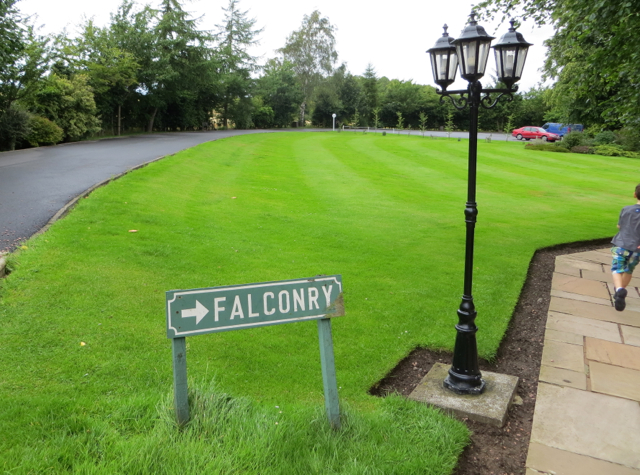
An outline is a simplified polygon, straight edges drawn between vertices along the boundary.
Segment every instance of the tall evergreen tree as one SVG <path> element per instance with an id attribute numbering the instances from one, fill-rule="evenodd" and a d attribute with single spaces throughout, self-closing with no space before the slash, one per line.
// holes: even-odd
<path id="1" fill-rule="evenodd" d="M 378 87 L 378 81 L 377 74 L 372 64 L 369 63 L 362 77 L 362 81 L 363 101 L 361 111 L 368 123 L 372 123 L 372 118 L 373 111 L 379 106 Z"/>
<path id="2" fill-rule="evenodd" d="M 241 11 L 238 7 L 238 0 L 229 0 L 228 8 L 223 8 L 224 14 L 224 22 L 217 26 L 216 38 L 219 44 L 220 76 L 219 107 L 224 127 L 228 127 L 228 120 L 232 119 L 238 127 L 250 127 L 250 89 L 252 84 L 251 73 L 257 69 L 256 58 L 249 54 L 248 49 L 258 43 L 258 37 L 262 30 L 255 28 L 256 20 L 248 17 L 248 11 Z"/>

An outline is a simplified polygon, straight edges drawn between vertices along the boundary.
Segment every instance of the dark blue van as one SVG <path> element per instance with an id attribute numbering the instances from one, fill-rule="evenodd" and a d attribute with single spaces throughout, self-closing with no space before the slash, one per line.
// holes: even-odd
<path id="1" fill-rule="evenodd" d="M 582 124 L 572 124 L 550 123 L 546 123 L 541 127 L 548 132 L 554 133 L 562 137 L 567 133 L 572 132 L 583 132 L 584 128 Z"/>

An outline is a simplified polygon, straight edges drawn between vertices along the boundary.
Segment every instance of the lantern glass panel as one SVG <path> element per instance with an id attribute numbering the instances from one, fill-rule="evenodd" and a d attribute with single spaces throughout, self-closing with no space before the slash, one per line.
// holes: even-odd
<path id="1" fill-rule="evenodd" d="M 481 41 L 475 40 L 467 42 L 461 42 L 456 45 L 458 55 L 461 57 L 461 75 L 468 80 L 475 80 L 479 79 L 484 75 L 490 49 L 490 41 Z"/>
<path id="2" fill-rule="evenodd" d="M 434 80 L 437 84 L 454 82 L 458 64 L 458 59 L 454 50 L 439 50 L 431 52 L 431 62 Z"/>

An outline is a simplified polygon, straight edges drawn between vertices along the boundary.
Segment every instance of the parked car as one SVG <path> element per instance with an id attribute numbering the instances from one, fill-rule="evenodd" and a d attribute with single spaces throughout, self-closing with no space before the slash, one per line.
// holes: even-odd
<path id="1" fill-rule="evenodd" d="M 528 126 L 513 130 L 512 134 L 516 139 L 520 140 L 524 139 L 527 140 L 536 139 L 540 139 L 546 141 L 554 142 L 561 139 L 561 137 L 555 133 L 551 133 L 540 127 Z"/>
<path id="2" fill-rule="evenodd" d="M 553 133 L 560 136 L 561 138 L 566 134 L 570 132 L 583 132 L 584 128 L 582 124 L 573 124 L 551 123 L 546 123 L 541 127 L 548 132 Z"/>

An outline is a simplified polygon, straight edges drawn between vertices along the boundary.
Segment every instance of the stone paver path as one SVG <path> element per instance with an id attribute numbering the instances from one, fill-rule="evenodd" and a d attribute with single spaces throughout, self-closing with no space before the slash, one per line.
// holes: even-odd
<path id="1" fill-rule="evenodd" d="M 572 475 L 640 475 L 640 291 L 640 277 L 634 277 L 628 289 L 627 306 L 624 312 L 617 312 L 613 307 L 610 267 L 611 257 L 609 249 L 560 256 L 556 259 L 533 424 L 527 462 L 527 475 L 541 474 Z"/>

